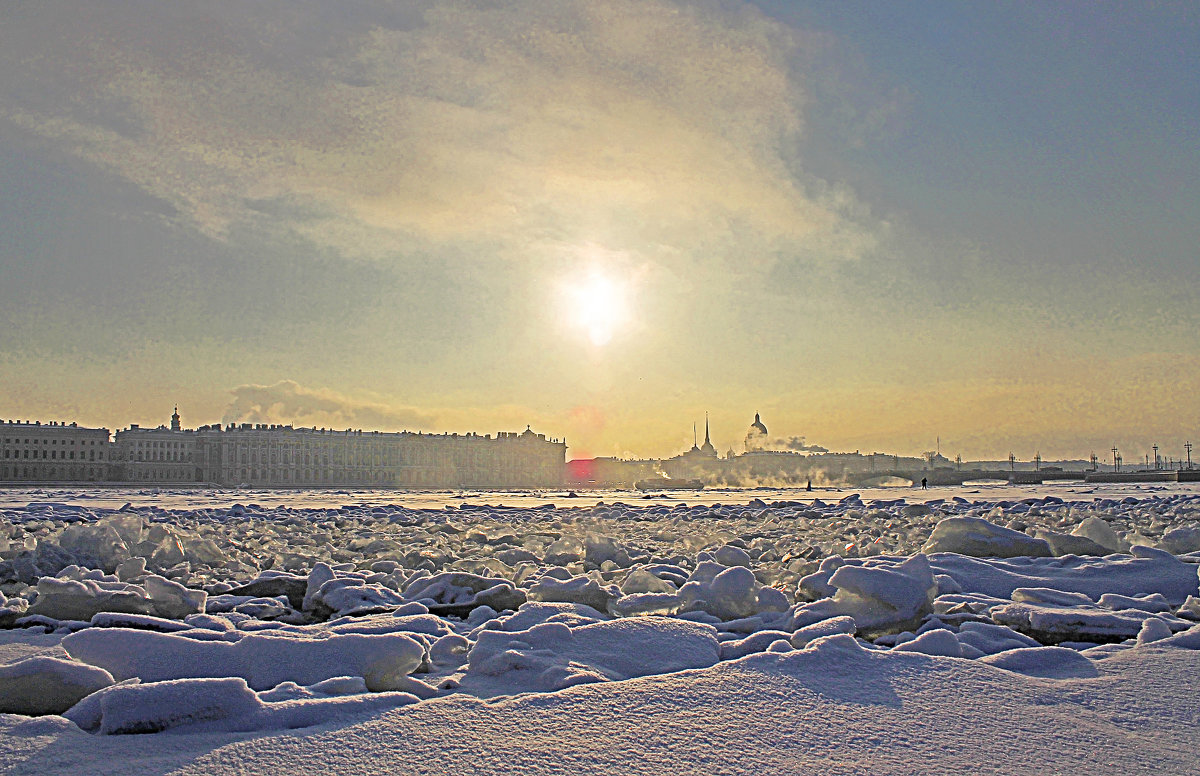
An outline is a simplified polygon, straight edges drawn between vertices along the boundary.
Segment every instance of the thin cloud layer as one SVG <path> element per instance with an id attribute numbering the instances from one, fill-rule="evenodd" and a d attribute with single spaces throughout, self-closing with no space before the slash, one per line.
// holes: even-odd
<path id="1" fill-rule="evenodd" d="M 231 389 L 233 399 L 225 410 L 222 423 L 276 423 L 339 429 L 350 428 L 373 430 L 427 429 L 433 422 L 433 417 L 414 409 L 394 407 L 384 403 L 351 398 L 333 391 L 308 388 L 289 379 L 270 385 L 246 384 Z"/>
<path id="2" fill-rule="evenodd" d="M 202 2 L 180 5 L 95 3 L 68 13 L 56 2 L 21 7 L 0 37 L 0 112 L 5 118 L 127 178 L 177 209 L 187 222 L 220 239 L 239 226 L 295 232 L 352 258 L 383 258 L 422 245 L 452 245 L 510 261 L 554 261 L 565 245 L 594 242 L 663 262 L 705 263 L 739 271 L 761 269 L 789 252 L 821 260 L 850 260 L 875 247 L 878 229 L 846 189 L 808 180 L 791 150 L 802 128 L 806 94 L 797 63 L 821 43 L 738 2 L 671 3 L 659 0 L 539 1 L 516 4 L 482 2 L 406 3 L 263 3 L 241 8 Z"/>
<path id="3" fill-rule="evenodd" d="M 160 415 L 177 400 L 195 424 L 221 418 L 227 386 L 236 385 L 228 418 L 245 421 L 442 430 L 534 429 L 570 437 L 573 453 L 667 455 L 691 446 L 690 421 L 711 409 L 718 449 L 741 448 L 747 412 L 762 409 L 782 450 L 801 432 L 833 449 L 926 450 L 939 435 L 1003 456 L 1012 444 L 1071 447 L 1114 434 L 1167 444 L 1195 419 L 1171 388 L 1147 389 L 1160 367 L 1119 361 L 1132 353 L 1161 358 L 1163 376 L 1195 374 L 1195 150 L 1183 128 L 1197 124 L 1186 50 L 1196 13 L 960 6 L 865 13 L 843 4 L 737 0 L 257 0 L 253 3 L 42 0 L 4 3 L 0 19 L 0 357 L 10 365 L 0 386 L 14 413 L 34 417 L 68 406 L 108 426 Z M 611 337 L 602 348 L 576 315 L 590 276 L 608 280 Z M 1079 365 L 1113 362 L 1126 372 L 1100 375 Z"/>

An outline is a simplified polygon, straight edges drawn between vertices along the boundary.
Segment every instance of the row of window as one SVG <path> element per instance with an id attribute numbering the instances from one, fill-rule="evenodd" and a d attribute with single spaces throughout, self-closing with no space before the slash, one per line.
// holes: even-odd
<path id="1" fill-rule="evenodd" d="M 125 460 L 134 461 L 175 461 L 179 462 L 188 461 L 192 461 L 193 457 L 191 453 L 184 453 L 177 451 L 163 451 L 138 451 Z"/>
<path id="2" fill-rule="evenodd" d="M 124 481 L 162 481 L 181 482 L 193 480 L 200 481 L 200 472 L 196 470 L 194 478 L 189 475 L 189 471 L 176 469 L 143 469 L 125 472 Z"/>
<path id="3" fill-rule="evenodd" d="M 34 444 L 57 445 L 61 442 L 62 446 L 75 446 L 77 443 L 82 446 L 94 446 L 97 444 L 96 440 L 73 440 L 43 439 L 15 438 L 17 439 L 4 438 L 4 444 Z"/>
<path id="4" fill-rule="evenodd" d="M 289 455 L 286 451 L 277 455 L 273 453 L 268 456 L 267 452 L 252 451 L 248 454 L 243 449 L 238 457 L 238 462 L 244 464 L 255 464 L 264 463 L 288 465 L 292 464 L 309 466 L 316 465 L 346 464 L 359 466 L 396 464 L 400 462 L 400 457 L 395 454 L 384 456 L 376 455 L 372 457 L 360 456 L 352 456 L 345 460 L 341 454 L 326 455 Z"/>
<path id="5" fill-rule="evenodd" d="M 398 480 L 397 473 L 385 471 L 358 472 L 341 469 L 286 470 L 248 468 L 226 469 L 223 473 L 226 482 L 248 483 L 265 482 L 269 483 L 312 484 L 367 484 L 396 485 Z M 530 480 L 530 472 L 457 472 L 409 470 L 402 473 L 404 484 L 439 487 L 453 485 L 474 479 L 477 484 L 517 486 Z"/>
<path id="6" fill-rule="evenodd" d="M 342 470 L 302 470 L 294 472 L 290 470 L 276 470 L 249 468 L 228 471 L 232 478 L 247 482 L 255 482 L 259 481 L 300 483 L 305 482 L 327 483 L 342 482 L 372 482 L 382 484 L 394 482 L 394 473 L 383 471 L 361 472 L 349 472 Z"/>
<path id="7" fill-rule="evenodd" d="M 62 451 L 50 450 L 11 450 L 5 449 L 3 458 L 8 459 L 26 459 L 75 460 L 77 451 Z M 96 460 L 96 451 L 89 449 L 87 460 Z M 80 460 L 83 460 L 83 451 L 80 451 Z M 101 452 L 99 460 L 103 460 L 103 452 Z"/>
<path id="8" fill-rule="evenodd" d="M 9 480 L 48 480 L 65 479 L 74 480 L 80 477 L 80 472 L 77 468 L 65 467 L 60 470 L 58 467 L 30 466 L 0 466 L 0 479 Z M 83 476 L 90 480 L 99 479 L 103 471 L 100 467 L 87 467 Z"/>

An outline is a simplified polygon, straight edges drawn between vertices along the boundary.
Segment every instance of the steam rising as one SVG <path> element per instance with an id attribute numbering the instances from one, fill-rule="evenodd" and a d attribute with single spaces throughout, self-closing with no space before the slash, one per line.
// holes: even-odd
<path id="1" fill-rule="evenodd" d="M 817 454 L 824 453 L 828 453 L 829 449 L 819 445 L 811 444 L 807 444 L 804 436 L 793 436 L 785 440 L 779 440 L 775 443 L 780 447 L 773 447 L 768 449 L 780 449 Z"/>
<path id="2" fill-rule="evenodd" d="M 232 388 L 234 398 L 225 411 L 222 423 L 243 422 L 293 424 L 299 426 L 315 426 L 333 428 L 361 428 L 375 430 L 398 430 L 428 426 L 434 421 L 432 417 L 410 408 L 397 408 L 383 403 L 352 399 L 332 391 L 306 388 L 291 380 L 286 380 L 270 385 L 245 384 Z"/>

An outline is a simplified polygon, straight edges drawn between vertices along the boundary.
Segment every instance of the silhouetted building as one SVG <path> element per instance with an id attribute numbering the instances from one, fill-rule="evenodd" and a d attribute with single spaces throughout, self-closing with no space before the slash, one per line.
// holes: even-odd
<path id="1" fill-rule="evenodd" d="M 756 412 L 754 420 L 747 433 L 745 440 L 745 450 L 749 452 L 765 449 L 769 437 L 767 427 L 762 423 L 759 413 Z"/>
<path id="2" fill-rule="evenodd" d="M 571 487 L 588 488 L 632 488 L 637 481 L 662 476 L 658 460 L 626 460 L 610 457 L 601 457 L 590 459 L 577 459 L 567 463 L 566 484 Z"/>
<path id="3" fill-rule="evenodd" d="M 89 428 L 55 422 L 46 423 L 10 420 L 0 424 L 0 479 L 8 481 L 52 482 L 59 481 L 99 481 L 109 477 L 109 430 L 104 428 Z"/>
<path id="4" fill-rule="evenodd" d="M 116 431 L 113 449 L 113 479 L 120 481 L 137 482 L 183 482 L 204 481 L 198 462 L 200 441 L 196 430 L 182 430 L 177 409 L 172 416 L 170 428 L 161 425 L 152 429 L 141 428 L 134 423 L 127 430 Z"/>
<path id="5" fill-rule="evenodd" d="M 193 430 L 182 428 L 177 407 L 168 427 L 144 428 L 134 425 L 118 432 L 111 443 L 108 429 L 86 429 L 71 425 L 9 422 L 0 426 L 0 480 L 21 482 L 109 480 L 136 483 L 204 482 L 226 486 L 284 487 L 335 486 L 443 488 L 528 488 L 559 487 L 563 484 L 566 444 L 527 428 L 523 433 L 501 432 L 496 435 L 400 433 L 354 430 L 339 431 L 271 424 L 210 425 Z"/>
<path id="6" fill-rule="evenodd" d="M 502 432 L 496 435 L 399 433 L 355 430 L 332 430 L 249 423 L 237 425 L 202 427 L 196 431 L 200 440 L 200 477 L 205 481 L 228 485 L 283 487 L 347 485 L 371 487 L 478 488 L 529 488 L 562 486 L 566 444 L 527 429 L 523 433 Z"/>
<path id="7" fill-rule="evenodd" d="M 709 420 L 706 412 L 706 427 L 705 440 L 703 444 L 699 449 L 699 452 L 706 457 L 712 458 L 716 458 L 718 454 L 710 439 Z"/>

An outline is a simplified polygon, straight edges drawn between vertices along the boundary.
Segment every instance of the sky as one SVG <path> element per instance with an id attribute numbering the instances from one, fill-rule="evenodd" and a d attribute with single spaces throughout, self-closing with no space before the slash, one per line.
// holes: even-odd
<path id="1" fill-rule="evenodd" d="M 756 411 L 775 437 L 842 451 L 961 454 L 965 459 L 1105 456 L 1115 444 L 1129 462 L 1158 444 L 1163 455 L 1182 456 L 1185 439 L 1200 437 L 1200 141 L 1200 6 L 1189 2 L 795 2 L 788 0 L 485 0 L 438 2 L 263 0 L 254 4 L 0 0 L 0 418 L 74 421 L 114 429 L 165 422 L 177 403 L 186 426 L 224 421 L 443 432 L 533 429 L 568 442 L 568 456 L 669 456 L 687 449 L 708 412 L 715 446 L 738 453 Z"/>

